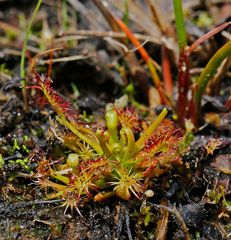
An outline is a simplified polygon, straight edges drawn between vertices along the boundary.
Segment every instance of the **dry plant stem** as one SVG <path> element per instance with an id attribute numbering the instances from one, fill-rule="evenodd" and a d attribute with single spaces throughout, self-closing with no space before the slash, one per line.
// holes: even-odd
<path id="1" fill-rule="evenodd" d="M 178 116 L 180 124 L 183 125 L 184 125 L 184 120 L 186 116 L 188 103 L 187 92 L 188 94 L 190 76 L 189 72 L 190 68 L 189 63 L 189 58 L 190 54 L 189 51 L 189 47 L 184 47 L 180 55 L 178 69 L 178 92 L 177 111 Z"/>
<path id="2" fill-rule="evenodd" d="M 30 31 L 32 26 L 32 24 L 37 13 L 39 9 L 42 2 L 42 0 L 38 0 L 37 4 L 34 10 L 31 18 L 27 29 L 25 38 L 23 46 L 21 59 L 20 66 L 20 75 L 22 88 L 23 98 L 24 107 L 24 111 L 27 112 L 28 106 L 27 96 L 27 92 L 25 76 L 25 57 L 26 53 L 27 45 L 28 40 Z"/>
<path id="3" fill-rule="evenodd" d="M 227 22 L 213 29 L 201 37 L 193 43 L 190 47 L 190 53 L 191 53 L 202 43 L 210 38 L 224 29 L 230 25 L 231 25 L 231 22 Z"/>
<path id="4" fill-rule="evenodd" d="M 160 79 L 157 73 L 156 69 L 154 65 L 154 60 L 149 56 L 147 52 L 139 41 L 140 40 L 136 39 L 132 32 L 130 30 L 120 19 L 116 18 L 116 20 L 121 29 L 125 32 L 128 38 L 134 45 L 135 46 L 146 63 L 148 67 L 151 74 L 151 76 L 161 98 L 161 102 L 164 104 L 168 103 L 168 101 L 165 95 L 162 87 L 160 81 Z"/>
<path id="5" fill-rule="evenodd" d="M 169 98 L 172 96 L 173 86 L 172 73 L 171 75 L 170 63 L 168 54 L 168 50 L 164 44 L 162 44 L 161 48 L 162 68 L 162 72 L 164 84 L 164 90 L 165 90 L 167 94 L 166 94 Z M 159 9 L 157 4 L 154 4 L 152 0 L 147 0 L 151 11 L 152 13 L 153 19 L 159 27 L 161 31 L 164 36 L 168 36 L 169 35 L 168 32 L 169 25 L 166 20 L 165 22 L 161 14 L 160 9 Z"/>
<path id="6" fill-rule="evenodd" d="M 101 21 L 101 20 L 98 15 L 94 13 L 91 9 L 85 6 L 84 4 L 77 0 L 68 0 L 69 4 L 71 5 L 73 9 L 79 13 L 81 13 L 88 22 L 89 24 L 89 28 L 92 29 L 105 29 L 107 24 L 106 25 L 105 21 Z"/>
<path id="7" fill-rule="evenodd" d="M 169 218 L 169 211 L 165 209 L 160 209 L 160 217 L 157 223 L 156 232 L 156 240 L 162 240 L 166 239 L 167 230 Z M 161 203 L 162 205 L 166 205 L 167 203 L 167 201 L 166 200 L 162 200 Z"/>
<path id="8" fill-rule="evenodd" d="M 96 37 L 100 38 L 109 37 L 117 39 L 125 39 L 127 38 L 126 34 L 122 32 L 106 31 L 85 30 L 79 30 L 77 31 L 66 32 L 65 31 L 64 36 L 54 39 L 54 43 L 62 42 L 64 41 L 77 39 L 77 40 L 82 38 L 80 37 Z M 133 33 L 136 39 L 140 40 L 141 41 L 148 41 L 160 45 L 161 43 L 161 41 L 160 40 L 149 35 L 142 35 L 137 33 Z"/>
<path id="9" fill-rule="evenodd" d="M 41 52 L 37 54 L 31 59 L 30 64 L 30 72 L 32 72 L 35 67 L 36 64 L 38 60 L 41 56 L 53 53 L 55 51 L 61 50 L 64 49 L 60 47 L 58 48 L 54 48 Z"/>
<path id="10" fill-rule="evenodd" d="M 146 51 L 143 47 L 143 45 L 137 40 L 124 22 L 113 15 L 109 9 L 104 6 L 103 2 L 98 0 L 93 0 L 96 5 L 100 10 L 111 27 L 115 32 L 118 32 L 120 28 L 125 32 L 129 40 L 133 43 L 136 48 L 140 53 L 142 57 L 145 61 L 150 71 L 153 81 L 154 79 L 154 84 L 155 84 L 162 99 L 164 99 L 164 95 L 162 90 L 160 86 L 160 81 L 155 68 L 154 64 L 155 64 Z"/>
<path id="11" fill-rule="evenodd" d="M 12 55 L 21 56 L 22 54 L 21 48 L 20 50 L 15 49 L 15 44 L 14 42 L 10 42 L 5 38 L 0 37 L 0 45 L 2 49 L 2 51 L 4 54 L 8 54 Z M 32 46 L 29 46 L 28 44 L 27 49 L 28 51 L 32 53 L 36 53 L 36 54 L 40 52 L 40 49 Z"/>
<path id="12" fill-rule="evenodd" d="M 127 26 L 123 21 L 117 18 L 111 13 L 109 9 L 107 9 L 101 1 L 95 0 L 94 1 L 94 2 L 100 10 L 114 31 L 119 31 L 118 27 L 122 29 L 126 34 L 129 39 L 135 46 L 140 53 L 142 57 L 145 61 L 148 67 L 155 85 L 158 91 L 162 101 L 162 103 L 167 103 L 167 100 L 160 84 L 160 80 L 155 68 L 154 61 L 150 57 L 139 41 L 135 38 L 133 34 Z"/>
<path id="13" fill-rule="evenodd" d="M 225 58 L 231 55 L 231 40 L 230 40 L 214 54 L 208 63 L 199 77 L 196 84 L 195 85 L 193 91 L 192 108 L 190 112 L 192 113 L 191 119 L 192 118 L 194 122 L 194 124 L 198 124 L 199 116 L 200 118 L 201 107 L 201 103 L 202 95 L 210 79 L 215 75 L 218 68 L 222 62 Z"/>
<path id="14" fill-rule="evenodd" d="M 159 27 L 162 33 L 166 33 L 167 26 L 166 22 L 162 21 L 164 20 L 161 15 L 160 10 L 157 5 L 158 4 L 154 4 L 152 0 L 147 0 L 149 7 L 152 13 L 153 19 Z"/>
<path id="15" fill-rule="evenodd" d="M 93 0 L 94 4 L 97 6 L 112 29 L 113 31 L 118 32 L 119 30 L 119 29 L 114 16 L 109 10 L 109 9 L 106 8 L 106 6 L 104 6 L 104 1 L 98 0 Z"/>
<path id="16" fill-rule="evenodd" d="M 52 60 L 52 63 L 63 62 L 73 61 L 85 59 L 93 56 L 91 55 L 86 56 L 82 55 L 78 55 L 74 56 L 70 56 L 61 58 L 57 58 Z M 41 65 L 50 64 L 50 59 L 46 60 L 40 60 L 39 63 Z"/>
<path id="17" fill-rule="evenodd" d="M 147 64 L 152 76 L 154 82 L 157 87 L 160 85 L 160 80 L 157 74 L 154 66 L 152 62 L 152 60 L 145 49 L 143 47 L 139 47 L 143 45 L 139 42 L 139 40 L 135 38 L 135 37 L 128 27 L 118 18 L 116 18 L 116 20 L 121 29 L 123 30 L 129 39 L 134 45 L 136 47 L 137 47 L 140 54 L 144 60 Z"/>
<path id="18" fill-rule="evenodd" d="M 156 207 L 156 208 L 160 208 L 165 209 L 172 213 L 174 213 L 179 223 L 181 224 L 182 230 L 183 231 L 185 235 L 185 239 L 188 240 L 190 240 L 190 238 L 187 227 L 184 220 L 179 212 L 175 206 L 173 207 L 175 208 L 171 208 L 164 205 L 159 205 L 154 203 L 150 203 L 150 205 Z"/>

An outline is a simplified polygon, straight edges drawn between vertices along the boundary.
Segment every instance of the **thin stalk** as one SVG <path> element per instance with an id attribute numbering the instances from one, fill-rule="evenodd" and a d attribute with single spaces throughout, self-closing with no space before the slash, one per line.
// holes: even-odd
<path id="1" fill-rule="evenodd" d="M 173 84 L 171 72 L 170 64 L 167 47 L 163 44 L 162 43 L 161 49 L 162 69 L 162 73 L 164 85 L 165 94 L 168 98 L 168 100 L 171 99 L 172 95 L 173 88 Z M 160 30 L 162 34 L 162 35 L 167 36 L 169 35 L 168 30 L 168 26 L 169 28 L 167 21 L 164 21 L 162 15 L 161 17 L 161 12 L 159 8 L 158 9 L 158 4 L 153 4 L 155 3 L 151 0 L 148 0 L 148 4 L 151 11 L 152 12 L 153 20 L 156 23 Z M 170 105 L 172 103 L 168 101 L 167 103 Z"/>
<path id="2" fill-rule="evenodd" d="M 138 39 L 137 39 L 131 31 L 126 25 L 123 21 L 118 18 L 116 18 L 117 23 L 123 31 L 124 31 L 128 38 L 133 44 L 136 47 L 144 61 L 145 61 L 149 69 L 153 82 L 156 87 L 158 92 L 161 99 L 161 102 L 165 104 L 169 104 L 169 102 L 165 95 L 164 91 L 161 85 L 160 79 L 157 73 L 154 63 L 154 61 L 149 55 Z"/>
<path id="3" fill-rule="evenodd" d="M 176 26 L 177 35 L 179 48 L 179 54 L 180 54 L 178 66 L 178 91 L 177 110 L 177 114 L 181 125 L 184 125 L 184 120 L 186 116 L 186 108 L 188 104 L 188 98 L 187 98 L 189 86 L 190 79 L 189 78 L 189 57 L 190 55 L 189 48 L 187 45 L 187 36 L 185 26 L 183 11 L 182 2 L 181 0 L 173 0 L 175 16 Z"/>
<path id="4" fill-rule="evenodd" d="M 219 49 L 212 57 L 202 72 L 197 81 L 193 98 L 194 108 L 195 106 L 195 116 L 197 120 L 200 114 L 201 103 L 202 95 L 209 81 L 215 74 L 218 68 L 222 62 L 225 58 L 231 55 L 231 40 L 229 40 L 226 44 Z"/>
<path id="5" fill-rule="evenodd" d="M 32 24 L 37 13 L 39 9 L 42 2 L 42 0 L 38 0 L 37 4 L 34 10 L 28 26 L 26 33 L 25 39 L 23 45 L 22 53 L 21 55 L 20 70 L 20 74 L 22 89 L 23 97 L 24 107 L 24 111 L 26 112 L 28 108 L 27 95 L 26 83 L 25 76 L 25 60 L 27 45 L 30 32 L 32 25 Z"/>
<path id="6" fill-rule="evenodd" d="M 97 0 L 93 0 L 94 4 L 96 5 L 103 15 L 104 17 L 105 18 L 112 29 L 113 31 L 118 32 L 119 30 L 118 26 L 117 26 L 115 18 L 111 11 L 105 6 L 105 1 Z"/>
<path id="7" fill-rule="evenodd" d="M 144 146 L 145 143 L 150 137 L 153 133 L 163 120 L 167 114 L 168 112 L 166 108 L 164 108 L 158 116 L 155 121 L 152 122 L 150 126 L 146 129 L 139 139 L 137 140 L 135 144 L 136 146 L 136 150 L 137 152 L 141 150 Z"/>
<path id="8" fill-rule="evenodd" d="M 62 27 L 65 32 L 68 28 L 68 20 L 67 5 L 67 0 L 63 0 L 62 3 Z"/>
<path id="9" fill-rule="evenodd" d="M 190 52 L 192 52 L 202 43 L 212 37 L 216 34 L 218 33 L 230 25 L 231 25 L 231 21 L 227 22 L 213 29 L 207 33 L 205 34 L 193 43 L 190 47 Z"/>
<path id="10" fill-rule="evenodd" d="M 153 63 L 151 58 L 149 58 L 146 62 L 152 77 L 154 83 L 158 90 L 160 87 L 160 80 L 156 70 Z"/>
<path id="11" fill-rule="evenodd" d="M 154 63 L 153 65 L 153 60 L 151 59 L 149 55 L 140 42 L 134 35 L 126 25 L 123 21 L 118 18 L 116 18 L 117 23 L 122 30 L 124 31 L 128 38 L 138 50 L 141 56 L 145 62 L 146 62 L 151 74 L 155 85 L 158 87 L 160 86 L 160 80 L 155 68 Z"/>
<path id="12" fill-rule="evenodd" d="M 129 13 L 128 0 L 124 0 L 124 15 L 123 19 L 125 24 L 128 25 L 129 21 Z"/>
<path id="13" fill-rule="evenodd" d="M 180 123 L 183 127 L 187 111 L 186 110 L 188 103 L 188 93 L 190 82 L 190 76 L 189 72 L 190 68 L 190 63 L 189 58 L 190 56 L 189 47 L 187 46 L 182 49 L 179 59 L 178 68 L 178 90 L 177 109 L 177 113 L 179 120 Z"/>
<path id="14" fill-rule="evenodd" d="M 166 92 L 166 95 L 170 98 L 172 98 L 173 88 L 173 83 L 171 71 L 170 58 L 169 60 L 168 49 L 164 46 L 161 47 L 162 68 L 162 72 L 164 84 L 164 88 Z"/>
<path id="15" fill-rule="evenodd" d="M 176 26 L 177 35 L 178 39 L 178 42 L 180 53 L 184 47 L 187 46 L 187 37 L 185 27 L 183 11 L 182 5 L 182 1 L 180 0 L 173 0 L 175 16 Z"/>

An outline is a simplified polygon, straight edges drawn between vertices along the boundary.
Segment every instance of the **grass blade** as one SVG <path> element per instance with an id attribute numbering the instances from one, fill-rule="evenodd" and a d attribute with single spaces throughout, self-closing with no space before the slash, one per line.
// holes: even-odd
<path id="1" fill-rule="evenodd" d="M 26 83 L 25 76 L 25 60 L 27 45 L 30 32 L 32 25 L 32 24 L 37 13 L 39 9 L 42 2 L 42 0 L 38 0 L 37 4 L 34 10 L 31 18 L 27 29 L 26 31 L 26 35 L 24 40 L 22 52 L 21 56 L 20 69 L 20 75 L 22 88 L 23 96 L 24 107 L 24 111 L 27 111 L 28 106 L 27 97 Z"/>
<path id="2" fill-rule="evenodd" d="M 179 48 L 180 52 L 181 52 L 184 47 L 187 46 L 187 37 L 185 27 L 183 11 L 182 5 L 182 1 L 180 0 L 173 0 L 175 16 L 176 26 L 178 41 Z"/>
<path id="3" fill-rule="evenodd" d="M 231 55 L 231 40 L 229 40 L 226 44 L 219 49 L 212 57 L 204 69 L 199 77 L 195 86 L 194 89 L 193 99 L 194 111 L 191 111 L 194 116 L 192 116 L 192 120 L 194 117 L 194 123 L 197 124 L 200 111 L 202 95 L 209 81 L 215 74 L 218 68 L 222 62 L 225 58 Z"/>

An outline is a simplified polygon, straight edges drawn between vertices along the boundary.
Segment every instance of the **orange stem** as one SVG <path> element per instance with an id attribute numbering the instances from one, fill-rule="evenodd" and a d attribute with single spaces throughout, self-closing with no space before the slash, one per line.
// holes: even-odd
<path id="1" fill-rule="evenodd" d="M 167 100 L 164 94 L 164 92 L 162 88 L 160 83 L 160 79 L 156 71 L 155 67 L 153 63 L 153 60 L 149 55 L 145 49 L 140 42 L 134 35 L 126 25 L 123 21 L 118 18 L 115 18 L 117 23 L 122 30 L 124 31 L 128 38 L 134 45 L 138 50 L 141 56 L 146 63 L 148 67 L 152 77 L 154 83 L 159 93 L 162 103 L 167 103 Z"/>
<path id="2" fill-rule="evenodd" d="M 170 63 L 168 54 L 167 49 L 165 46 L 162 46 L 162 71 L 164 83 L 164 87 L 167 94 L 170 98 L 172 96 L 173 88 L 173 83 L 171 71 Z"/>

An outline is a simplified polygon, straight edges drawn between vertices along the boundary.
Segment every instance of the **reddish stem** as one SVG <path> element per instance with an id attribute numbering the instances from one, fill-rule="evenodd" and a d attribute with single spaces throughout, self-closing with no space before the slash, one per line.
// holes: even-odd
<path id="1" fill-rule="evenodd" d="M 180 124 L 183 125 L 184 125 L 184 120 L 186 116 L 187 112 L 188 100 L 187 93 L 188 95 L 189 85 L 190 76 L 189 73 L 190 66 L 189 62 L 190 50 L 188 46 L 187 46 L 183 48 L 181 53 L 180 55 L 178 69 L 178 95 L 179 93 L 177 104 L 177 112 L 179 119 Z"/>
<path id="2" fill-rule="evenodd" d="M 148 62 L 150 58 L 150 57 L 147 52 L 139 41 L 133 34 L 123 21 L 118 18 L 116 18 L 117 23 L 120 27 L 125 33 L 130 41 L 133 43 L 136 48 L 138 48 L 138 50 L 140 54 L 146 63 L 148 63 Z"/>
<path id="3" fill-rule="evenodd" d="M 133 44 L 136 47 L 144 61 L 145 61 L 149 69 L 153 80 L 161 99 L 161 102 L 164 104 L 168 104 L 169 102 L 165 95 L 164 91 L 161 85 L 160 80 L 153 63 L 154 61 L 149 55 L 145 49 L 139 41 L 134 35 L 131 31 L 126 25 L 123 21 L 118 18 L 116 18 L 116 21 L 119 27 L 124 31 L 128 38 Z"/>
<path id="4" fill-rule="evenodd" d="M 172 96 L 173 88 L 173 83 L 170 64 L 168 53 L 168 52 L 167 48 L 164 46 L 163 45 L 161 49 L 162 51 L 162 71 L 164 83 L 164 86 L 167 96 L 171 97 Z"/>
<path id="5" fill-rule="evenodd" d="M 221 31 L 230 25 L 231 25 L 231 21 L 227 22 L 213 29 L 201 37 L 193 43 L 190 47 L 190 53 L 191 53 L 202 43 L 213 36 Z"/>

